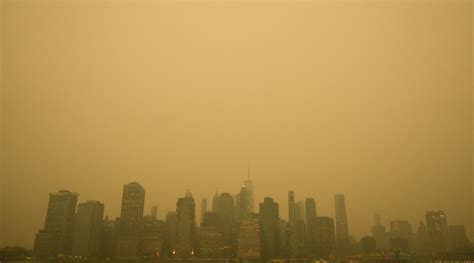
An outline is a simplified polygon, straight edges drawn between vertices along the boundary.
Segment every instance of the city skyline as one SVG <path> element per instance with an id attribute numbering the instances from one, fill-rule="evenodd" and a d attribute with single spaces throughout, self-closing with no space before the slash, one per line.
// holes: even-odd
<path id="1" fill-rule="evenodd" d="M 123 184 L 138 182 L 146 189 L 146 198 L 134 204 L 149 214 L 152 206 L 157 205 L 159 218 L 169 217 L 169 224 L 174 225 L 176 203 L 188 189 L 193 193 L 197 223 L 202 198 L 207 197 L 209 212 L 217 188 L 223 211 L 230 213 L 229 199 L 235 198 L 243 204 L 232 215 L 247 222 L 242 228 L 254 243 L 259 204 L 268 196 L 278 203 L 281 218 L 288 218 L 288 191 L 295 192 L 294 219 L 290 230 L 294 254 L 302 253 L 306 198 L 314 198 L 318 213 L 310 219 L 313 236 L 311 245 L 323 243 L 322 249 L 312 253 L 326 253 L 332 246 L 332 225 L 336 223 L 334 195 L 344 194 L 349 234 L 359 239 L 375 230 L 379 239 L 383 226 L 374 227 L 374 214 L 380 214 L 386 231 L 397 229 L 393 247 L 406 247 L 407 219 L 413 231 L 443 237 L 447 231 L 440 214 L 430 216 L 433 225 L 425 224 L 427 210 L 444 211 L 455 234 L 465 231 L 474 240 L 473 70 L 472 33 L 473 2 L 468 0 L 450 1 L 237 1 L 198 2 L 192 1 L 70 1 L 2 0 L 0 4 L 1 25 L 0 84 L 0 246 L 19 245 L 31 248 L 38 230 L 44 230 L 38 239 L 51 240 L 60 237 L 68 240 L 61 249 L 70 252 L 70 223 L 66 232 L 44 222 L 48 209 L 49 194 L 64 189 L 80 194 L 78 201 L 96 200 L 104 204 L 106 231 L 109 240 L 113 221 L 122 214 Z M 162 233 L 163 224 L 148 217 L 137 223 L 153 232 L 144 241 L 143 250 L 148 253 Z M 205 235 L 219 237 L 211 214 Z M 128 247 L 136 242 L 136 230 L 132 236 L 122 236 L 121 245 Z M 137 214 L 123 225 L 125 235 L 133 221 L 142 218 Z M 225 222 L 223 236 L 230 240 L 232 228 Z M 85 208 L 82 218 L 100 214 L 101 207 L 96 214 Z M 369 251 L 373 240 L 367 239 L 364 244 Z M 242 189 L 249 175 L 253 183 Z M 443 225 L 444 234 L 432 234 Z M 210 247 L 202 250 L 206 253 L 216 253 Z"/>
<path id="2" fill-rule="evenodd" d="M 250 210 L 252 206 L 249 201 L 255 192 L 247 191 L 244 184 L 239 193 L 234 195 L 228 193 L 214 194 L 212 210 L 202 209 L 201 214 L 202 221 L 197 224 L 196 201 L 191 191 L 187 189 L 184 196 L 177 199 L 175 212 L 168 212 L 165 220 L 156 217 L 156 205 L 151 209 L 149 215 L 144 214 L 145 188 L 137 182 L 131 182 L 123 185 L 121 208 L 121 215 L 114 220 L 104 215 L 104 204 L 94 200 L 78 203 L 78 194 L 67 190 L 62 190 L 50 194 L 44 228 L 39 229 L 35 237 L 33 255 L 40 260 L 59 257 L 131 260 L 142 258 L 173 260 L 191 259 L 216 260 L 242 260 L 250 262 L 269 262 L 275 259 L 299 259 L 303 260 L 324 259 L 332 260 L 351 256 L 366 257 L 373 257 L 374 253 L 380 256 L 427 259 L 456 251 L 466 251 L 464 256 L 469 257 L 468 250 L 473 247 L 467 235 L 464 225 L 453 225 L 448 223 L 447 214 L 443 211 L 427 211 L 417 230 L 413 232 L 413 226 L 406 220 L 390 220 L 390 232 L 383 225 L 380 215 L 376 214 L 372 231 L 359 240 L 350 236 L 345 194 L 334 194 L 335 218 L 316 214 L 317 206 L 312 198 L 305 198 L 309 214 L 305 215 L 302 201 L 298 201 L 294 191 L 288 191 L 288 221 L 280 216 L 280 205 L 269 196 L 259 203 L 258 213 Z M 246 182 L 253 185 L 249 177 Z"/>
<path id="3" fill-rule="evenodd" d="M 296 194 L 299 198 L 294 198 L 295 194 L 295 191 L 288 191 L 293 193 L 293 197 L 297 206 L 299 200 L 308 200 L 315 201 L 315 207 L 318 217 L 331 217 L 334 221 L 334 225 L 335 241 L 340 240 L 337 221 L 338 220 L 336 214 L 337 207 L 342 205 L 344 211 L 342 216 L 345 223 L 343 227 L 347 228 L 352 225 L 350 221 L 352 217 L 346 211 L 347 207 L 346 202 L 346 195 L 342 194 L 333 194 L 333 204 L 332 202 L 333 211 L 321 212 L 317 198 L 309 197 L 300 197 Z M 406 217 L 400 216 L 396 218 L 387 218 L 382 215 L 382 219 L 378 219 L 376 221 L 375 226 L 380 221 L 388 231 L 393 230 L 393 223 L 404 220 L 410 224 L 414 232 L 419 222 L 424 222 L 427 211 L 445 211 L 435 208 L 426 209 L 420 213 L 424 215 L 417 220 L 406 220 Z M 167 211 L 163 210 L 167 205 L 160 204 L 158 210 L 157 206 L 157 202 L 148 201 L 149 209 L 144 204 L 139 213 L 143 216 L 150 216 L 154 217 L 153 212 L 156 208 L 158 214 L 163 215 L 154 219 L 165 220 L 168 213 L 172 212 L 176 212 L 176 202 L 172 205 L 175 209 L 171 209 Z M 62 189 L 57 192 L 51 192 L 49 196 L 63 193 L 72 193 L 77 199 L 77 205 L 86 205 L 96 201 L 102 205 L 101 216 L 109 218 L 116 218 L 120 217 L 120 212 L 116 215 L 105 213 L 104 205 L 100 200 L 93 199 L 81 200 L 80 197 L 80 193 Z M 373 235 L 372 225 L 373 221 L 368 220 L 368 231 L 356 234 L 347 229 L 343 233 L 342 235 L 347 235 L 352 241 L 357 240 L 365 236 Z M 193 220 L 198 224 L 202 224 L 202 211 L 198 201 L 193 206 L 195 218 Z M 288 214 L 288 206 L 280 205 L 279 211 L 280 219 L 288 221 L 290 225 Z M 282 202 L 278 200 L 274 200 L 274 198 L 270 196 L 266 196 L 261 200 L 256 200 L 255 204 L 258 210 L 258 205 L 269 199 L 276 202 L 276 204 L 285 204 L 288 200 L 288 198 Z M 189 189 L 185 190 L 186 196 L 190 195 L 195 200 L 209 199 L 207 196 L 198 197 Z M 466 226 L 468 222 L 450 222 L 449 226 L 455 226 L 459 225 Z M 234 197 L 234 206 L 238 206 L 238 200 L 236 204 L 236 198 L 238 196 L 238 192 L 235 193 L 229 192 Z M 135 184 L 142 187 L 138 182 L 132 182 L 124 185 L 124 187 Z M 307 213 L 302 214 L 304 221 L 309 221 Z M 376 212 L 368 217 L 378 216 L 380 218 L 380 213 Z M 207 210 L 205 211 L 211 212 L 213 211 L 212 207 L 207 206 Z M 246 178 L 245 182 L 253 182 L 250 178 Z M 144 195 L 143 203 L 146 204 L 146 195 Z M 13 244 L 18 245 L 28 247 L 26 244 Z M 222 191 L 221 193 L 227 194 L 228 192 Z M 180 198 L 178 193 L 178 203 Z M 241 184 L 242 188 L 245 184 Z M 343 199 L 342 204 L 341 203 L 341 198 Z M 448 226 L 446 224 L 446 232 Z M 121 208 L 123 210 L 123 203 Z M 254 212 L 258 214 L 258 211 Z M 105 207 L 107 207 L 106 203 Z"/>

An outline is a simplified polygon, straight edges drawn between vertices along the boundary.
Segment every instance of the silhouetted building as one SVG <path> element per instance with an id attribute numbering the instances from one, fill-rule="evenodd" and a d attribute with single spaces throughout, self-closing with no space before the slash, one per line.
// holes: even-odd
<path id="1" fill-rule="evenodd" d="M 175 212 L 168 212 L 165 223 L 165 238 L 163 250 L 168 256 L 173 256 L 175 253 L 176 236 L 177 218 L 177 213 Z"/>
<path id="2" fill-rule="evenodd" d="M 259 214 L 250 214 L 240 222 L 238 230 L 237 245 L 237 257 L 242 260 L 247 261 L 259 261 L 261 257 L 261 250 L 260 229 Z"/>
<path id="3" fill-rule="evenodd" d="M 335 246 L 335 232 L 334 219 L 327 217 L 317 217 L 314 224 L 316 224 L 312 230 L 311 234 L 314 240 L 314 248 L 313 246 L 315 258 L 326 258 L 334 252 Z"/>
<path id="4" fill-rule="evenodd" d="M 303 209 L 304 206 L 302 202 L 296 203 L 294 191 L 288 191 L 288 199 L 289 221 L 289 253 L 292 258 L 301 258 L 305 256 L 305 224 L 304 220 L 305 220 Z"/>
<path id="5" fill-rule="evenodd" d="M 306 243 L 305 245 L 306 237 L 306 231 L 305 224 L 304 220 L 296 220 L 293 229 L 290 229 L 291 237 L 292 237 L 290 241 L 291 243 L 291 257 L 296 259 L 297 258 L 304 258 L 306 255 Z"/>
<path id="6" fill-rule="evenodd" d="M 143 220 L 143 226 L 140 237 L 140 242 L 139 251 L 141 256 L 155 257 L 159 257 L 162 255 L 162 251 L 164 242 L 165 234 L 165 222 L 161 220 L 157 220 L 154 216 L 145 216 Z"/>
<path id="7" fill-rule="evenodd" d="M 201 216 L 200 221 L 201 223 L 204 217 L 204 215 L 208 210 L 208 206 L 207 197 L 206 199 L 205 197 L 201 199 Z"/>
<path id="8" fill-rule="evenodd" d="M 151 209 L 150 213 L 151 217 L 155 220 L 158 220 L 158 207 L 159 206 L 155 205 L 151 207 Z"/>
<path id="9" fill-rule="evenodd" d="M 234 253 L 235 244 L 234 235 L 234 227 L 237 227 L 234 224 L 234 198 L 228 193 L 222 193 L 219 197 L 215 198 L 215 211 L 221 219 L 222 228 L 222 232 L 225 246 L 224 247 L 224 256 L 227 258 L 232 257 Z"/>
<path id="10" fill-rule="evenodd" d="M 423 222 L 420 222 L 416 236 L 415 241 L 415 247 L 417 254 L 421 255 L 425 255 L 431 253 L 431 246 L 430 248 L 431 243 L 430 238 L 427 227 L 426 226 Z"/>
<path id="11" fill-rule="evenodd" d="M 289 191 L 288 194 L 288 203 L 289 223 L 290 227 L 295 224 L 296 218 L 296 207 L 294 191 Z"/>
<path id="12" fill-rule="evenodd" d="M 273 199 L 269 197 L 264 198 L 264 202 L 260 203 L 260 223 L 261 237 L 262 241 L 261 250 L 262 258 L 268 260 L 279 256 L 279 204 L 273 201 Z"/>
<path id="13" fill-rule="evenodd" d="M 102 256 L 106 258 L 111 258 L 115 256 L 115 221 L 111 219 L 110 221 L 108 217 L 106 217 L 103 222 L 102 234 L 101 245 Z"/>
<path id="14" fill-rule="evenodd" d="M 306 198 L 305 201 L 305 208 L 306 224 L 317 217 L 317 214 L 316 203 L 314 199 L 315 198 Z"/>
<path id="15" fill-rule="evenodd" d="M 303 201 L 298 201 L 296 204 L 295 208 L 296 210 L 295 214 L 296 220 L 300 220 L 305 221 L 305 205 Z"/>
<path id="16" fill-rule="evenodd" d="M 246 218 L 250 213 L 250 203 L 248 190 L 247 190 L 245 185 L 243 185 L 238 195 L 237 193 L 235 205 L 236 203 L 236 221 L 239 222 Z"/>
<path id="17" fill-rule="evenodd" d="M 200 230 L 200 237 L 199 256 L 203 258 L 213 259 L 222 258 L 224 257 L 224 240 L 222 232 L 222 223 L 221 218 L 218 213 L 214 212 L 206 212 L 203 217 Z"/>
<path id="18" fill-rule="evenodd" d="M 97 201 L 88 201 L 85 203 L 80 203 L 77 209 L 77 213 L 74 226 L 73 243 L 72 255 L 84 257 L 97 257 L 101 256 L 101 248 L 103 229 L 103 221 L 104 205 Z"/>
<path id="19" fill-rule="evenodd" d="M 394 244 L 398 247 L 395 247 L 391 246 L 392 249 L 397 249 L 410 250 L 410 245 L 413 241 L 413 233 L 411 224 L 406 220 L 393 220 L 395 221 L 391 221 L 391 227 L 390 238 L 391 240 L 395 239 L 396 241 L 395 243 L 391 241 L 391 244 Z M 401 247 L 405 245 L 406 244 L 401 242 L 402 239 L 405 240 L 408 245 L 405 247 Z"/>
<path id="20" fill-rule="evenodd" d="M 249 205 L 249 210 L 252 214 L 253 213 L 255 212 L 254 205 L 254 186 L 253 181 L 249 178 L 243 182 L 246 188 L 247 193 L 247 197 Z"/>
<path id="21" fill-rule="evenodd" d="M 179 198 L 177 204 L 177 222 L 175 248 L 176 256 L 180 258 L 187 258 L 193 256 L 195 252 L 194 248 L 195 242 L 196 227 L 195 218 L 195 201 L 191 193 L 188 190 L 184 198 Z"/>
<path id="22" fill-rule="evenodd" d="M 365 253 L 370 253 L 375 251 L 376 249 L 376 242 L 375 238 L 368 236 L 366 236 L 362 238 L 359 243 L 360 243 L 360 247 L 362 252 Z"/>
<path id="23" fill-rule="evenodd" d="M 217 212 L 217 208 L 219 200 L 217 199 L 219 199 L 219 195 L 217 191 L 216 191 L 212 201 L 212 212 Z"/>
<path id="24" fill-rule="evenodd" d="M 340 194 L 335 196 L 335 209 L 336 231 L 336 241 L 339 252 L 346 253 L 349 245 L 349 237 L 348 222 L 347 218 L 346 209 L 345 196 Z"/>
<path id="25" fill-rule="evenodd" d="M 380 215 L 376 214 L 374 218 L 375 218 L 375 224 L 372 228 L 372 235 L 376 241 L 376 246 L 377 250 L 387 250 L 389 247 L 389 240 L 387 232 L 385 226 L 382 225 Z"/>
<path id="26" fill-rule="evenodd" d="M 288 222 L 280 218 L 279 223 L 279 256 L 285 258 L 289 255 L 289 227 Z"/>
<path id="27" fill-rule="evenodd" d="M 454 250 L 468 246 L 470 242 L 467 236 L 465 226 L 463 225 L 450 225 L 452 226 L 449 226 L 450 246 L 450 250 Z"/>
<path id="28" fill-rule="evenodd" d="M 133 182 L 128 184 L 124 185 L 123 190 L 121 210 L 120 216 L 116 221 L 116 233 L 117 231 L 116 251 L 115 256 L 118 258 L 134 258 L 138 256 L 139 241 L 139 237 L 143 223 L 145 192 L 144 188 L 140 184 Z"/>
<path id="29" fill-rule="evenodd" d="M 65 190 L 49 194 L 49 200 L 44 227 L 44 229 L 40 230 L 36 236 L 35 240 L 34 249 L 36 256 L 40 258 L 56 256 L 59 254 L 70 255 L 72 251 L 73 235 L 73 229 L 75 217 L 78 194 Z"/>
<path id="30" fill-rule="evenodd" d="M 408 239 L 399 237 L 391 237 L 390 240 L 390 246 L 392 250 L 397 250 L 408 251 L 409 249 L 409 243 Z"/>
<path id="31" fill-rule="evenodd" d="M 432 252 L 441 252 L 446 251 L 447 247 L 448 247 L 449 235 L 447 219 L 445 213 L 442 211 L 429 211 L 426 215 L 427 227 L 431 245 L 430 246 Z"/>

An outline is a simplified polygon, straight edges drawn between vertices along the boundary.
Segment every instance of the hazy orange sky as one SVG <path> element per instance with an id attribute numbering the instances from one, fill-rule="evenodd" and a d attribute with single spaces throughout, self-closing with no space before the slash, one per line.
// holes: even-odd
<path id="1" fill-rule="evenodd" d="M 321 1 L 307 2 L 263 1 L 181 2 L 153 1 L 74 1 L 4 0 L 2 4 L 2 119 L 1 222 L 0 245 L 20 245 L 32 247 L 35 233 L 43 225 L 49 193 L 64 189 L 79 192 L 81 201 L 93 199 L 103 202 L 110 217 L 119 216 L 122 185 L 135 180 L 146 188 L 146 210 L 158 203 L 160 218 L 175 208 L 176 199 L 190 189 L 199 203 L 202 197 L 212 198 L 215 191 L 236 193 L 247 174 L 248 160 L 258 202 L 268 195 L 280 203 L 280 215 L 287 219 L 287 190 L 295 190 L 297 201 L 309 196 L 316 198 L 319 214 L 334 216 L 333 196 L 337 193 L 346 193 L 350 233 L 357 238 L 369 233 L 374 213 L 380 213 L 387 228 L 390 220 L 408 219 L 416 229 L 427 210 L 446 210 L 449 224 L 465 224 L 473 239 L 472 150 L 472 1 Z"/>

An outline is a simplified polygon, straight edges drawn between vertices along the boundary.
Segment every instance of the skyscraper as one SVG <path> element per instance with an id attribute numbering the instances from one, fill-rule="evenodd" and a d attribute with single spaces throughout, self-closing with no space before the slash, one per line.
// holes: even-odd
<path id="1" fill-rule="evenodd" d="M 69 255 L 72 251 L 73 233 L 73 226 L 75 217 L 78 194 L 65 190 L 49 194 L 49 200 L 44 227 L 44 229 L 40 230 L 36 236 L 34 247 L 35 254 L 39 257 L 49 257 L 61 254 Z"/>
<path id="2" fill-rule="evenodd" d="M 73 244 L 72 255 L 76 256 L 89 257 L 94 256 L 96 257 L 101 256 L 101 244 L 103 229 L 103 221 L 104 205 L 97 201 L 88 201 L 85 203 L 80 203 L 78 206 L 76 218 L 74 226 Z"/>
<path id="3" fill-rule="evenodd" d="M 244 181 L 244 185 L 246 186 L 248 203 L 249 203 L 249 210 L 252 214 L 253 213 L 255 212 L 254 207 L 254 185 L 252 180 L 250 180 L 250 176 L 248 174 L 248 179 Z"/>
<path id="4" fill-rule="evenodd" d="M 315 254 L 316 258 L 326 258 L 334 252 L 335 244 L 335 238 L 334 219 L 327 217 L 317 217 L 315 220 L 315 226 L 313 232 L 310 234 L 314 237 L 315 243 L 314 241 L 314 246 Z"/>
<path id="5" fill-rule="evenodd" d="M 102 236 L 101 243 L 101 253 L 105 258 L 109 258 L 114 257 L 115 253 L 115 221 L 110 219 L 106 216 L 103 222 Z"/>
<path id="6" fill-rule="evenodd" d="M 428 211 L 426 215 L 427 227 L 431 245 L 432 252 L 441 252 L 445 251 L 448 247 L 449 236 L 447 219 L 445 213 L 442 211 Z"/>
<path id="7" fill-rule="evenodd" d="M 116 257 L 119 258 L 134 258 L 137 256 L 139 241 L 139 235 L 143 222 L 145 190 L 139 183 L 133 182 L 128 184 L 124 185 L 122 198 L 121 213 L 116 222 L 117 226 Z"/>
<path id="8" fill-rule="evenodd" d="M 151 209 L 150 214 L 153 219 L 157 220 L 158 218 L 158 206 L 156 205 L 152 206 Z"/>
<path id="9" fill-rule="evenodd" d="M 305 209 L 306 221 L 306 225 L 312 219 L 316 218 L 317 216 L 316 203 L 314 199 L 315 198 L 306 198 L 305 201 Z"/>
<path id="10" fill-rule="evenodd" d="M 413 232 L 411 224 L 406 220 L 394 220 L 390 222 L 391 228 L 391 234 L 394 235 L 402 237 L 407 238 L 413 234 Z"/>
<path id="11" fill-rule="evenodd" d="M 196 231 L 195 214 L 195 201 L 189 189 L 186 193 L 184 198 L 179 198 L 177 204 L 177 220 L 176 235 L 175 248 L 176 256 L 180 258 L 188 258 L 194 255 L 195 251 L 195 235 Z"/>
<path id="12" fill-rule="evenodd" d="M 216 200 L 216 211 L 222 223 L 222 230 L 224 242 L 224 255 L 227 259 L 233 255 L 234 241 L 233 231 L 234 225 L 234 198 L 228 193 L 222 193 Z"/>
<path id="13" fill-rule="evenodd" d="M 274 258 L 278 256 L 279 248 L 279 204 L 273 201 L 273 199 L 269 197 L 264 198 L 264 202 L 260 203 L 260 219 L 261 231 L 262 245 L 261 250 L 262 258 L 268 260 Z"/>
<path id="14" fill-rule="evenodd" d="M 246 217 L 240 222 L 238 230 L 237 245 L 237 257 L 244 261 L 251 261 L 260 262 L 261 254 L 260 228 L 259 216 L 260 215 L 252 213 Z"/>
<path id="15" fill-rule="evenodd" d="M 406 220 L 393 220 L 390 225 L 391 225 L 390 239 L 391 247 L 392 249 L 396 249 L 409 250 L 410 246 L 413 241 L 413 233 L 411 224 Z"/>
<path id="16" fill-rule="evenodd" d="M 289 255 L 289 229 L 288 222 L 280 218 L 279 223 L 279 256 L 285 258 Z"/>
<path id="17" fill-rule="evenodd" d="M 217 210 L 219 195 L 217 191 L 217 189 L 215 193 L 215 194 L 212 200 L 212 212 L 216 212 Z"/>
<path id="18" fill-rule="evenodd" d="M 293 191 L 288 191 L 288 200 L 289 222 L 289 252 L 292 258 L 300 258 L 304 256 L 305 249 L 305 245 L 304 241 L 305 237 L 305 225 L 304 220 L 299 219 L 300 215 L 299 216 L 297 205 L 295 202 L 295 195 Z"/>
<path id="19" fill-rule="evenodd" d="M 222 223 L 219 215 L 215 212 L 207 212 L 203 215 L 203 219 L 201 223 L 200 234 L 200 240 L 199 253 L 200 257 L 207 258 L 224 258 L 224 242 L 222 230 Z"/>
<path id="20" fill-rule="evenodd" d="M 156 257 L 161 256 L 164 242 L 165 234 L 165 222 L 161 220 L 157 220 L 154 216 L 145 216 L 143 222 L 143 226 L 141 231 L 140 238 L 139 254 L 142 256 L 149 256 Z"/>
<path id="21" fill-rule="evenodd" d="M 177 213 L 175 212 L 168 212 L 166 216 L 165 227 L 165 232 L 164 251 L 168 256 L 173 256 L 175 252 L 176 231 L 177 223 Z"/>
<path id="22" fill-rule="evenodd" d="M 289 191 L 288 194 L 288 205 L 289 221 L 290 227 L 291 229 L 291 225 L 294 225 L 296 218 L 296 207 L 295 200 L 294 191 Z"/>
<path id="23" fill-rule="evenodd" d="M 296 204 L 296 220 L 306 221 L 305 220 L 305 205 L 303 201 L 298 201 Z"/>
<path id="24" fill-rule="evenodd" d="M 244 219 L 251 213 L 250 210 L 250 203 L 248 189 L 247 191 L 246 185 L 242 185 L 241 191 L 239 193 L 236 198 L 236 210 L 237 214 L 236 217 L 237 221 L 240 221 Z"/>
<path id="25" fill-rule="evenodd" d="M 342 253 L 348 249 L 349 241 L 349 237 L 348 222 L 347 218 L 346 209 L 345 196 L 340 194 L 335 195 L 335 209 L 336 231 L 336 240 L 338 248 Z"/>
<path id="26" fill-rule="evenodd" d="M 208 205 L 207 198 L 203 197 L 201 200 L 201 216 L 200 221 L 202 222 L 204 218 L 205 213 L 208 211 Z"/>
<path id="27" fill-rule="evenodd" d="M 470 242 L 467 236 L 465 226 L 463 225 L 451 225 L 450 227 L 449 225 L 450 245 L 450 249 L 453 250 L 464 247 L 469 246 Z"/>
<path id="28" fill-rule="evenodd" d="M 372 228 L 372 235 L 376 242 L 376 246 L 377 250 L 384 250 L 388 249 L 388 240 L 386 228 L 382 224 L 380 215 L 376 214 L 374 217 L 375 221 L 375 225 Z"/>

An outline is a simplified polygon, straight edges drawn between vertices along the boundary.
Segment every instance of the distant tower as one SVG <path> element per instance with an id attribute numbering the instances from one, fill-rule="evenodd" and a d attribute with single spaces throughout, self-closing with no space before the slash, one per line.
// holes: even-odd
<path id="1" fill-rule="evenodd" d="M 225 246 L 224 251 L 224 255 L 227 259 L 232 256 L 233 237 L 234 217 L 234 198 L 228 193 L 222 193 L 217 199 L 217 203 L 216 212 L 220 218 L 222 222 L 222 226 L 223 238 Z"/>
<path id="2" fill-rule="evenodd" d="M 294 226 L 296 218 L 296 205 L 295 200 L 294 191 L 289 191 L 288 194 L 288 207 L 289 219 L 290 229 L 292 225 Z"/>
<path id="3" fill-rule="evenodd" d="M 245 262 L 259 262 L 261 258 L 261 252 L 260 229 L 260 222 L 258 214 L 251 213 L 240 222 L 237 233 L 237 257 L 241 260 Z"/>
<path id="4" fill-rule="evenodd" d="M 55 256 L 58 254 L 70 255 L 72 251 L 73 235 L 73 226 L 75 217 L 78 194 L 66 190 L 62 190 L 58 192 L 49 194 L 49 200 L 44 227 L 44 229 L 40 230 L 35 239 L 34 250 L 38 258 Z"/>
<path id="5" fill-rule="evenodd" d="M 101 250 L 101 245 L 103 229 L 103 221 L 104 205 L 97 201 L 88 201 L 85 203 L 80 203 L 78 206 L 76 218 L 74 226 L 73 244 L 72 255 L 85 257 L 96 256 L 100 256 Z"/>
<path id="6" fill-rule="evenodd" d="M 175 212 L 168 212 L 166 216 L 165 227 L 164 249 L 164 250 L 169 256 L 173 256 L 173 253 L 175 253 L 176 228 L 177 226 L 177 213 Z"/>
<path id="7" fill-rule="evenodd" d="M 375 221 L 375 225 L 372 228 L 372 235 L 376 242 L 376 246 L 377 250 L 384 250 L 388 249 L 388 240 L 386 228 L 382 224 L 380 215 L 376 214 L 374 217 Z"/>
<path id="8" fill-rule="evenodd" d="M 208 206 L 207 197 L 206 199 L 205 197 L 201 199 L 201 222 L 203 221 L 205 213 L 208 211 Z"/>
<path id="9" fill-rule="evenodd" d="M 122 202 L 120 218 L 117 218 L 117 229 L 116 258 L 136 258 L 137 256 L 139 241 L 139 236 L 143 221 L 145 194 L 145 190 L 139 183 L 133 182 L 123 186 L 123 191 Z"/>
<path id="10" fill-rule="evenodd" d="M 433 252 L 441 252 L 445 251 L 448 247 L 449 238 L 448 227 L 447 219 L 445 213 L 442 211 L 428 211 L 426 215 L 427 226 L 428 232 L 430 239 Z"/>
<path id="11" fill-rule="evenodd" d="M 296 220 L 306 221 L 305 220 L 305 206 L 303 201 L 298 201 L 296 204 Z"/>
<path id="12" fill-rule="evenodd" d="M 305 208 L 306 222 L 307 226 L 308 224 L 311 220 L 316 218 L 317 216 L 316 203 L 314 199 L 312 198 L 306 198 L 305 201 Z"/>
<path id="13" fill-rule="evenodd" d="M 280 221 L 279 216 L 279 204 L 275 202 L 271 197 L 265 197 L 263 203 L 260 203 L 260 212 L 259 210 L 260 218 L 261 231 L 262 245 L 262 256 L 265 260 L 269 260 L 278 256 L 279 248 L 280 248 L 279 241 L 279 225 Z"/>
<path id="14" fill-rule="evenodd" d="M 314 232 L 311 234 L 314 236 L 314 240 L 315 254 L 317 258 L 326 258 L 334 252 L 335 243 L 334 222 L 333 218 L 325 217 L 316 217 L 315 222 Z"/>
<path id="15" fill-rule="evenodd" d="M 348 222 L 347 218 L 346 209 L 345 196 L 343 195 L 336 195 L 335 198 L 335 208 L 336 230 L 336 241 L 339 249 L 343 251 L 347 249 L 347 246 L 349 242 L 349 237 Z"/>
<path id="16" fill-rule="evenodd" d="M 214 196 L 212 200 L 212 212 L 217 212 L 217 210 L 219 199 L 219 195 L 217 190 L 217 188 Z"/>
<path id="17" fill-rule="evenodd" d="M 156 205 L 151 208 L 151 212 L 150 214 L 153 219 L 156 220 L 158 219 L 158 206 Z"/>
<path id="18" fill-rule="evenodd" d="M 194 255 L 194 245 L 196 228 L 195 219 L 195 201 L 191 192 L 187 191 L 184 198 L 179 198 L 177 204 L 177 216 L 176 243 L 176 256 L 182 258 L 188 258 Z"/>
<path id="19" fill-rule="evenodd" d="M 247 197 L 249 204 L 249 208 L 251 213 L 255 212 L 254 209 L 254 186 L 252 180 L 250 179 L 250 175 L 249 168 L 248 166 L 248 173 L 247 180 L 244 181 L 244 184 L 246 187 L 248 197 Z"/>
<path id="20" fill-rule="evenodd" d="M 225 245 L 224 242 L 222 228 L 222 222 L 218 213 L 214 212 L 206 212 L 203 216 L 200 229 L 199 254 L 200 257 L 209 259 L 216 258 L 223 258 Z"/>
<path id="21" fill-rule="evenodd" d="M 300 258 L 304 256 L 305 248 L 305 224 L 304 219 L 300 219 L 299 217 L 303 217 L 301 213 L 301 209 L 298 209 L 299 205 L 295 203 L 295 196 L 293 191 L 289 191 L 288 194 L 289 228 L 289 251 L 292 258 Z"/>
<path id="22" fill-rule="evenodd" d="M 239 193 L 236 198 L 236 207 L 237 217 L 237 221 L 240 221 L 244 219 L 251 213 L 250 210 L 250 205 L 248 197 L 249 197 L 246 185 L 243 185 L 240 192 Z"/>

